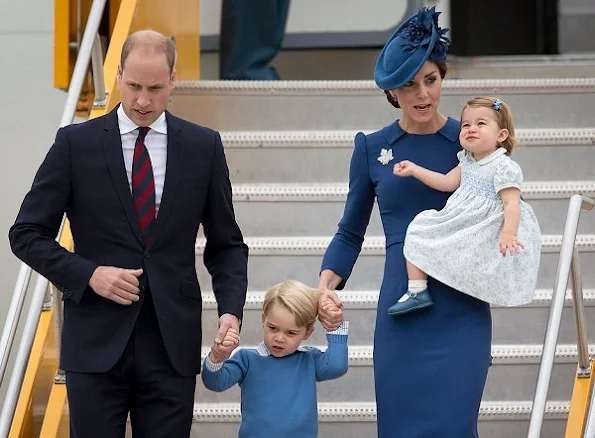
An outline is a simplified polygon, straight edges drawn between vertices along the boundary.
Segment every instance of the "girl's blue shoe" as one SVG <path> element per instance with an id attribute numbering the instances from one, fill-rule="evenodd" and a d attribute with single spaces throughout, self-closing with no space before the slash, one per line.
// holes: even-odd
<path id="1" fill-rule="evenodd" d="M 388 309 L 388 315 L 398 315 L 410 312 L 419 309 L 431 306 L 434 304 L 427 288 L 422 291 L 417 293 L 408 291 L 400 300 Z"/>

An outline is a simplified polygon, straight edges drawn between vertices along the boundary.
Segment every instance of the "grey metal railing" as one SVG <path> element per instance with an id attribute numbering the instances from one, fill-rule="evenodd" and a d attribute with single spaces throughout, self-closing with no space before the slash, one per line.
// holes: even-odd
<path id="1" fill-rule="evenodd" d="M 107 100 L 103 76 L 103 63 L 101 45 L 98 35 L 99 26 L 107 0 L 94 0 L 90 10 L 86 26 L 77 57 L 60 123 L 60 127 L 72 124 L 80 94 L 90 61 L 92 64 L 96 96 L 95 106 L 105 105 Z M 9 433 L 32 346 L 42 310 L 43 303 L 48 289 L 48 280 L 39 275 L 36 282 L 23 329 L 22 337 L 17 352 L 5 399 L 0 407 L 0 438 L 6 438 Z M 13 294 L 8 315 L 0 340 L 0 387 L 4 382 L 4 377 L 10 353 L 12 349 L 18 324 L 20 320 L 25 298 L 29 287 L 32 269 L 23 263 L 20 268 Z M 56 336 L 60 338 L 61 318 L 59 318 Z M 61 226 L 58 237 L 62 230 Z"/>
<path id="2" fill-rule="evenodd" d="M 561 246 L 548 321 L 535 394 L 533 402 L 528 434 L 528 438 L 539 438 L 541 433 L 545 411 L 549 386 L 555 357 L 555 353 L 569 277 L 572 279 L 572 295 L 578 334 L 577 341 L 579 364 L 578 377 L 589 377 L 591 372 L 587 335 L 585 325 L 583 295 L 578 253 L 575 242 L 581 210 L 590 211 L 595 207 L 595 201 L 582 195 L 573 195 L 570 199 Z M 593 438 L 594 434 L 583 436 Z M 595 424 L 595 415 L 589 415 L 593 418 Z M 590 410 L 595 410 L 592 405 Z"/>

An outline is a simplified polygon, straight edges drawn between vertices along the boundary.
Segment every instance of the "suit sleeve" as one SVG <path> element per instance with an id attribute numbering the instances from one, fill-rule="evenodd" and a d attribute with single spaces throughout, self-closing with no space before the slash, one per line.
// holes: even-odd
<path id="1" fill-rule="evenodd" d="M 328 247 L 323 258 L 321 270 L 330 269 L 343 279 L 336 289 L 343 289 L 347 280 L 351 274 L 354 265 L 361 251 L 365 233 L 370 220 L 375 198 L 374 185 L 370 179 L 366 140 L 364 133 L 359 132 L 355 139 L 355 145 L 350 164 L 349 181 L 349 190 L 343 216 L 339 224 L 337 232 Z"/>
<path id="2" fill-rule="evenodd" d="M 54 143 L 40 167 L 30 190 L 25 197 L 15 222 L 9 231 L 9 239 L 12 251 L 20 259 L 51 282 L 64 293 L 64 298 L 80 301 L 90 278 L 98 265 L 66 250 L 56 240 L 64 214 L 68 210 L 71 192 L 71 179 L 69 145 L 66 128 L 61 128 L 58 132 Z"/>
<path id="3" fill-rule="evenodd" d="M 203 221 L 206 243 L 204 253 L 204 263 L 212 278 L 213 291 L 218 304 L 218 316 L 228 313 L 235 315 L 242 320 L 247 288 L 247 270 L 248 248 L 244 242 L 242 234 L 236 221 L 232 203 L 232 192 L 228 169 L 220 136 L 217 132 L 215 140 L 215 148 L 211 176 Z"/>

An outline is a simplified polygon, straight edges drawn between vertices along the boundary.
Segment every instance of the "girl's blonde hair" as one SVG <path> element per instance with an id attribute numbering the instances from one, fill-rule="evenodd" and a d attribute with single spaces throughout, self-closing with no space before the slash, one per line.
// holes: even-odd
<path id="1" fill-rule="evenodd" d="M 305 327 L 308 329 L 313 327 L 315 321 L 318 313 L 317 289 L 311 288 L 300 282 L 295 280 L 288 280 L 277 284 L 267 291 L 264 298 L 263 309 L 263 315 L 266 317 L 271 308 L 275 304 L 280 304 L 290 311 L 295 316 L 296 324 L 300 327 Z"/>
<path id="2" fill-rule="evenodd" d="M 474 108 L 484 107 L 491 109 L 494 114 L 494 117 L 500 129 L 507 129 L 509 134 L 507 138 L 500 146 L 506 149 L 506 154 L 510 155 L 514 147 L 516 147 L 518 143 L 515 137 L 515 135 L 512 112 L 509 106 L 504 102 L 499 99 L 492 97 L 477 97 L 467 101 L 461 113 L 461 120 L 464 110 L 469 107 Z"/>

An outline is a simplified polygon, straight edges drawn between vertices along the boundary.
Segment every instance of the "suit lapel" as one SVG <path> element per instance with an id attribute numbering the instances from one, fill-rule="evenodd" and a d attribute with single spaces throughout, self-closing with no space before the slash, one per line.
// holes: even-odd
<path id="1" fill-rule="evenodd" d="M 144 245 L 142 234 L 139 226 L 137 213 L 134 207 L 132 196 L 124 162 L 121 139 L 117 116 L 117 107 L 106 116 L 105 131 L 101 139 L 102 144 L 113 183 L 132 230 L 139 241 Z"/>
<path id="2" fill-rule="evenodd" d="M 153 246 L 160 233 L 163 229 L 167 220 L 170 215 L 170 211 L 174 201 L 177 188 L 181 177 L 186 154 L 186 149 L 180 142 L 179 134 L 182 128 L 178 120 L 168 112 L 166 110 L 167 132 L 167 154 L 166 171 L 163 191 L 159 210 L 154 227 L 151 234 L 148 246 Z"/>

